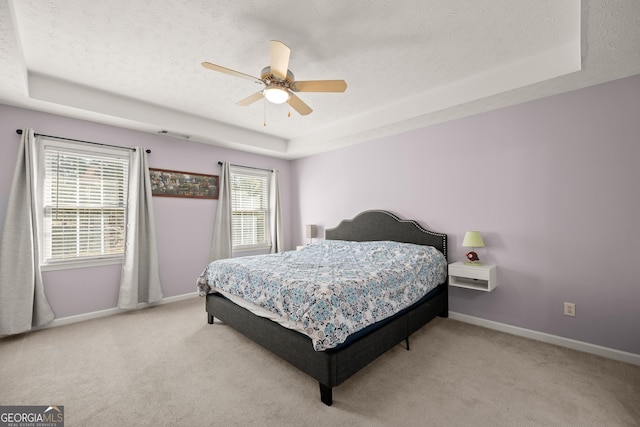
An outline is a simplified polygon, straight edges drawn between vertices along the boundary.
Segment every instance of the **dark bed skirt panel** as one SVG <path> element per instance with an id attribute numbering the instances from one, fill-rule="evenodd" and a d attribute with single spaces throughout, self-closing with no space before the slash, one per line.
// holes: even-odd
<path id="1" fill-rule="evenodd" d="M 324 352 L 317 352 L 313 350 L 312 342 L 310 338 L 295 331 L 285 328 L 273 321 L 255 315 L 218 294 L 207 294 L 207 312 L 260 345 L 289 362 L 320 382 L 328 386 L 332 385 L 332 377 L 336 377 L 331 355 Z"/>
<path id="2" fill-rule="evenodd" d="M 329 395 L 322 398 L 324 403 L 331 405 L 331 388 L 340 384 L 386 351 L 405 340 L 414 332 L 437 316 L 447 317 L 448 313 L 448 294 L 447 283 L 440 285 L 440 292 L 432 298 L 417 305 L 396 318 L 350 344 L 334 349 L 319 352 L 314 350 L 310 338 L 300 333 L 283 327 L 275 322 L 255 315 L 218 294 L 207 294 L 206 308 L 211 320 L 214 316 L 262 346 L 290 363 L 316 380 L 321 384 L 321 390 Z M 323 390 L 322 385 L 329 389 Z"/>

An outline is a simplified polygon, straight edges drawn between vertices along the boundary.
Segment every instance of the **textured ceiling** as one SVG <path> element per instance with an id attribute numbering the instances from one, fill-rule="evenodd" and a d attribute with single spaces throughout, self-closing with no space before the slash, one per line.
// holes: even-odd
<path id="1" fill-rule="evenodd" d="M 108 0 L 97 2 L 82 0 L 0 0 L 0 102 L 150 132 L 165 130 L 189 136 L 192 140 L 288 158 L 300 157 L 480 112 L 640 73 L 640 0 L 500 0 L 304 1 Z M 261 89 L 260 84 L 204 69 L 199 63 L 207 61 L 257 77 L 269 61 L 269 43 L 274 38 L 291 47 L 290 69 L 298 80 L 345 79 L 349 85 L 345 93 L 299 93 L 300 97 L 315 110 L 310 116 L 300 116 L 285 105 L 278 106 L 261 101 L 244 108 L 234 103 Z"/>

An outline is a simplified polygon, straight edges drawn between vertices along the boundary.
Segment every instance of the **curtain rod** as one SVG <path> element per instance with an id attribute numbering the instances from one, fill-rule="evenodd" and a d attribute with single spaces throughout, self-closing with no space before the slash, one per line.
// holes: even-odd
<path id="1" fill-rule="evenodd" d="M 271 172 L 274 170 L 272 169 L 260 168 L 256 167 L 239 165 L 230 163 L 230 166 L 234 166 L 239 167 L 251 169 L 260 170 Z M 224 163 L 220 161 L 219 160 L 218 164 L 221 165 Z"/>
<path id="2" fill-rule="evenodd" d="M 36 136 L 41 136 L 59 139 L 77 142 L 85 143 L 110 147 L 128 149 L 136 151 L 136 148 L 126 147 L 119 146 L 115 145 L 101 143 L 82 140 L 67 138 L 43 134 L 35 133 Z M 16 129 L 16 134 L 22 135 L 23 131 L 22 129 Z M 151 149 L 145 149 L 146 153 L 151 153 Z"/>

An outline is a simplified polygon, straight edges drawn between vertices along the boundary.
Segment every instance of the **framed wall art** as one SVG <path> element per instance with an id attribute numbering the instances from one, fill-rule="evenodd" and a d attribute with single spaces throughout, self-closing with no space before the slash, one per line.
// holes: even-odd
<path id="1" fill-rule="evenodd" d="M 188 198 L 218 199 L 219 189 L 219 176 L 215 175 L 209 175 L 162 169 L 149 168 L 153 196 Z"/>

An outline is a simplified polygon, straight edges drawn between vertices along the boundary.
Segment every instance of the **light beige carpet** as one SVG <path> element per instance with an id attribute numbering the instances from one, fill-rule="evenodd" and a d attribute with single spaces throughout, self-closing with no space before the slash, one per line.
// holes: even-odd
<path id="1" fill-rule="evenodd" d="M 196 298 L 109 317 L 0 339 L 0 405 L 64 405 L 66 426 L 321 426 L 640 426 L 640 367 L 546 344 L 439 317 L 412 336 L 410 352 L 399 345 L 333 390 L 334 404 L 330 408 L 320 402 L 318 383 L 223 324 L 207 325 L 203 299 Z"/>

